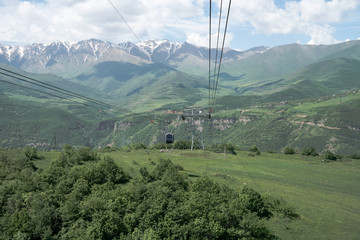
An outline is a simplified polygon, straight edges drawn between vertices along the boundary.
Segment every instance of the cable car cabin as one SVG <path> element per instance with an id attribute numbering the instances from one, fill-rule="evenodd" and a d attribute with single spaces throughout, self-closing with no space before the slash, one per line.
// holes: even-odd
<path id="1" fill-rule="evenodd" d="M 174 134 L 169 133 L 168 132 L 165 136 L 166 143 L 173 143 L 174 141 Z"/>

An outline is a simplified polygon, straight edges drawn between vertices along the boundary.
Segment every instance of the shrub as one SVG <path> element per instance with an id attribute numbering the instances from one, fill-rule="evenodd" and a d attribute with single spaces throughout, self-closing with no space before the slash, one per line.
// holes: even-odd
<path id="1" fill-rule="evenodd" d="M 252 145 L 249 149 L 250 152 L 257 152 L 258 150 L 258 148 L 254 145 Z"/>
<path id="2" fill-rule="evenodd" d="M 324 152 L 323 156 L 325 160 L 330 160 L 332 161 L 341 160 L 342 157 L 341 156 L 334 153 L 329 150 L 328 150 Z"/>
<path id="3" fill-rule="evenodd" d="M 236 155 L 235 148 L 232 144 L 228 143 L 222 143 L 220 144 L 213 144 L 210 148 L 211 151 L 216 152 L 224 152 L 224 150 L 227 150 L 225 151 L 234 155 Z"/>
<path id="4" fill-rule="evenodd" d="M 354 154 L 350 155 L 350 158 L 355 159 L 360 159 L 360 154 Z"/>
<path id="5" fill-rule="evenodd" d="M 269 217 L 271 216 L 271 212 L 269 212 L 264 203 L 264 201 L 261 195 L 253 189 L 247 186 L 246 186 L 241 190 L 240 199 L 241 201 L 246 208 L 247 209 L 252 212 L 256 213 L 259 217 Z"/>
<path id="6" fill-rule="evenodd" d="M 289 205 L 281 198 L 275 198 L 270 196 L 266 196 L 262 199 L 264 199 L 264 203 L 267 208 L 275 212 L 279 213 L 282 217 L 292 219 L 300 219 L 300 215 L 297 213 L 296 212 L 294 207 Z"/>
<path id="7" fill-rule="evenodd" d="M 147 146 L 145 144 L 138 142 L 140 143 L 136 143 L 129 145 L 129 147 L 130 149 L 135 150 L 147 149 Z"/>
<path id="8" fill-rule="evenodd" d="M 295 149 L 288 146 L 284 148 L 283 153 L 286 154 L 295 154 L 296 153 Z"/>
<path id="9" fill-rule="evenodd" d="M 78 150 L 76 154 L 76 158 L 78 163 L 82 162 L 93 161 L 98 160 L 98 156 L 96 152 L 92 150 L 88 147 L 86 147 Z"/>
<path id="10" fill-rule="evenodd" d="M 254 145 L 253 145 L 249 148 L 249 152 L 252 152 L 256 154 L 256 155 L 260 155 L 260 150 Z"/>
<path id="11" fill-rule="evenodd" d="M 32 161 L 33 160 L 39 159 L 39 157 L 37 153 L 37 149 L 33 147 L 26 147 L 24 151 L 25 156 L 28 160 Z"/>
<path id="12" fill-rule="evenodd" d="M 269 150 L 266 152 L 271 153 L 275 153 L 277 152 L 273 150 Z"/>
<path id="13" fill-rule="evenodd" d="M 111 147 L 109 145 L 105 146 L 102 150 L 104 152 L 113 152 L 119 150 L 119 148 L 117 147 Z"/>
<path id="14" fill-rule="evenodd" d="M 306 148 L 302 149 L 301 154 L 307 156 L 317 156 L 319 155 L 315 149 L 316 148 L 310 147 L 308 148 Z"/>
<path id="15" fill-rule="evenodd" d="M 174 143 L 174 148 L 177 149 L 190 149 L 191 147 L 191 141 L 185 140 L 176 140 Z M 194 149 L 198 148 L 197 144 L 194 144 Z"/>

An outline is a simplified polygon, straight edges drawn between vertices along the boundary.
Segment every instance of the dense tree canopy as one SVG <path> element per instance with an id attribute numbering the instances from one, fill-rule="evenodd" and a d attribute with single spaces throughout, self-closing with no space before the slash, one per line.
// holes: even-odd
<path id="1" fill-rule="evenodd" d="M 215 182 L 207 177 L 202 177 L 193 183 L 181 171 L 182 167 L 175 165 L 169 160 L 159 160 L 152 171 L 141 167 L 139 175 L 131 177 L 118 166 L 113 159 L 106 157 L 100 158 L 97 153 L 87 148 L 76 150 L 67 145 L 57 160 L 53 162 L 50 168 L 44 171 L 36 170 L 29 157 L 11 158 L 5 155 L 0 156 L 0 239 L 129 239 L 278 239 L 264 226 L 263 221 L 272 216 L 272 212 L 282 208 L 270 203 L 253 189 L 245 187 L 239 192 Z M 287 208 L 287 218 L 295 213 Z"/>

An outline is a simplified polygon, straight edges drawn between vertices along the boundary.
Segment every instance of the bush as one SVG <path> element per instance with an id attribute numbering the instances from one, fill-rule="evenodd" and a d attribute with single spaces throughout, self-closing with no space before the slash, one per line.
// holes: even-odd
<path id="1" fill-rule="evenodd" d="M 176 140 L 174 143 L 174 148 L 177 149 L 190 149 L 191 147 L 191 143 L 193 143 L 189 140 Z M 196 149 L 198 149 L 198 144 L 194 144 L 193 148 Z"/>
<path id="2" fill-rule="evenodd" d="M 24 151 L 25 156 L 28 160 L 32 161 L 33 160 L 40 159 L 37 153 L 37 149 L 33 147 L 26 147 Z"/>
<path id="3" fill-rule="evenodd" d="M 224 150 L 227 150 L 225 151 L 234 155 L 236 155 L 235 148 L 232 144 L 228 143 L 223 143 L 221 144 L 213 144 L 210 148 L 211 151 L 216 152 L 224 152 Z"/>
<path id="4" fill-rule="evenodd" d="M 350 155 L 350 158 L 355 159 L 360 159 L 360 154 L 354 154 Z"/>
<path id="5" fill-rule="evenodd" d="M 323 156 L 325 160 L 330 160 L 332 161 L 341 160 L 342 157 L 341 156 L 334 153 L 329 150 L 328 150 L 324 152 Z"/>
<path id="6" fill-rule="evenodd" d="M 135 143 L 130 145 L 129 144 L 129 148 L 133 150 L 136 150 L 147 149 L 147 146 L 145 144 L 141 143 Z"/>
<path id="7" fill-rule="evenodd" d="M 259 149 L 254 145 L 253 145 L 249 148 L 249 152 L 254 153 L 257 155 L 260 155 L 261 154 Z"/>
<path id="8" fill-rule="evenodd" d="M 117 147 L 111 147 L 109 145 L 105 146 L 102 150 L 104 152 L 113 152 L 119 150 L 119 148 Z"/>
<path id="9" fill-rule="evenodd" d="M 246 186 L 241 190 L 240 199 L 241 201 L 246 208 L 252 212 L 256 213 L 259 217 L 269 217 L 272 215 L 270 211 L 269 212 L 265 205 L 263 199 L 261 195 L 253 189 L 247 186 Z"/>
<path id="10" fill-rule="evenodd" d="M 315 149 L 316 148 L 310 147 L 308 148 L 306 148 L 302 149 L 301 154 L 307 156 L 317 156 L 319 155 Z"/>
<path id="11" fill-rule="evenodd" d="M 264 203 L 267 208 L 273 211 L 278 213 L 282 217 L 292 219 L 300 219 L 300 215 L 295 211 L 294 207 L 293 207 L 289 205 L 281 198 L 275 198 L 270 196 L 266 196 L 262 199 L 264 199 Z"/>
<path id="12" fill-rule="evenodd" d="M 98 160 L 98 156 L 96 152 L 92 150 L 88 147 L 86 147 L 78 150 L 76 154 L 76 158 L 78 163 L 82 162 L 93 161 Z"/>
<path id="13" fill-rule="evenodd" d="M 283 153 L 286 154 L 295 154 L 296 153 L 295 149 L 288 146 L 284 148 Z"/>

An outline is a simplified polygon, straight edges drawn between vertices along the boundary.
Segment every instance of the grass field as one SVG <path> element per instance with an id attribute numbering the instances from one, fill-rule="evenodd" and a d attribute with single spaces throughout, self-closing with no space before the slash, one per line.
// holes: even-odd
<path id="1" fill-rule="evenodd" d="M 140 150 L 128 152 L 119 151 L 108 153 L 100 153 L 104 155 L 110 155 L 116 162 L 133 176 L 137 175 L 141 167 L 153 168 L 159 158 L 170 159 L 175 163 L 184 167 L 184 171 L 190 178 L 195 179 L 200 176 L 207 175 L 224 184 L 240 189 L 245 185 L 250 186 L 265 196 L 283 198 L 287 203 L 295 208 L 301 219 L 290 221 L 273 218 L 267 225 L 282 239 L 359 239 L 360 233 L 360 160 L 344 160 L 340 162 L 324 162 L 321 157 L 305 157 L 301 155 L 288 155 L 273 153 L 263 153 L 259 156 L 249 156 L 248 152 L 242 151 L 235 155 L 208 152 L 171 150 L 161 153 L 157 150 Z M 58 152 L 45 153 L 40 153 L 45 159 L 34 162 L 37 167 L 44 169 L 50 166 L 51 161 L 56 159 Z"/>

